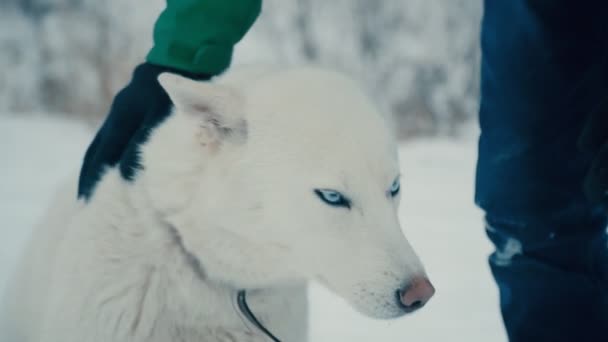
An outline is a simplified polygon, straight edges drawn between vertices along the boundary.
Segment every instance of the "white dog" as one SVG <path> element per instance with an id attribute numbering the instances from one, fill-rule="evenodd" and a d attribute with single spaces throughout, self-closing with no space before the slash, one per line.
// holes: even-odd
<path id="1" fill-rule="evenodd" d="M 395 318 L 422 306 L 435 292 L 419 260 L 402 233 L 397 215 L 400 187 L 396 145 L 385 122 L 360 89 L 343 76 L 310 67 L 243 78 L 238 76 L 214 83 L 195 82 L 169 73 L 158 78 L 174 103 L 173 113 L 154 131 L 141 149 L 141 168 L 133 182 L 124 181 L 115 169 L 108 169 L 88 204 L 75 201 L 75 188 L 64 189 L 33 238 L 8 297 L 6 325 L 0 333 L 1 342 L 101 342 L 302 341 L 306 339 L 307 312 L 304 283 L 310 279 L 320 282 L 366 315 L 377 318 Z"/>

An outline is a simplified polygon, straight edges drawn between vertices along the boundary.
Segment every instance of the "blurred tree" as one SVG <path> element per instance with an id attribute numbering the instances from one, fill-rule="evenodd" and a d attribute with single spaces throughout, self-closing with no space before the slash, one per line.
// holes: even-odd
<path id="1" fill-rule="evenodd" d="M 338 69 L 353 75 L 366 85 L 370 93 L 387 113 L 393 114 L 400 136 L 439 134 L 455 134 L 464 122 L 476 116 L 478 83 L 478 30 L 481 14 L 481 0 L 332 0 L 264 0 L 263 14 L 236 51 L 235 64 L 263 63 L 288 65 L 312 62 Z M 0 80 L 0 111 L 40 110 L 71 113 L 97 120 L 104 115 L 114 93 L 128 80 L 133 66 L 142 60 L 151 44 L 151 31 L 154 21 L 164 6 L 164 0 L 3 0 L 0 7 L 0 69 L 10 76 Z"/>

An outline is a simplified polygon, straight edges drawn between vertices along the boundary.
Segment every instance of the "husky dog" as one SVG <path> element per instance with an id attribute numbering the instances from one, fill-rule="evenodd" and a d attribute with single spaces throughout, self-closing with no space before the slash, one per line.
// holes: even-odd
<path id="1" fill-rule="evenodd" d="M 318 281 L 367 316 L 383 319 L 399 317 L 424 305 L 435 292 L 420 261 L 402 233 L 397 214 L 400 192 L 400 174 L 395 141 L 382 116 L 355 83 L 338 74 L 309 66 L 248 77 L 234 77 L 210 83 L 192 81 L 173 74 L 163 74 L 158 78 L 174 104 L 173 112 L 140 147 L 140 168 L 134 181 L 123 180 L 116 169 L 107 169 L 88 204 L 74 200 L 75 188 L 63 189 L 34 235 L 10 290 L 0 339 L 4 342 L 131 342 L 306 341 L 307 321 L 306 281 Z"/>

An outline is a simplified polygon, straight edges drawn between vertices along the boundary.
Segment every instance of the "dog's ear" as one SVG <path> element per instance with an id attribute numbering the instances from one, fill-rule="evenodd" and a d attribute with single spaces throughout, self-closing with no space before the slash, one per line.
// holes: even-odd
<path id="1" fill-rule="evenodd" d="M 175 74 L 163 73 L 158 76 L 158 81 L 168 94 L 174 105 L 177 114 L 192 115 L 200 119 L 200 130 L 199 137 L 202 145 L 217 146 L 225 141 L 238 142 L 244 142 L 247 136 L 247 124 L 244 113 L 244 98 L 237 90 L 227 86 L 206 82 L 195 81 Z"/>

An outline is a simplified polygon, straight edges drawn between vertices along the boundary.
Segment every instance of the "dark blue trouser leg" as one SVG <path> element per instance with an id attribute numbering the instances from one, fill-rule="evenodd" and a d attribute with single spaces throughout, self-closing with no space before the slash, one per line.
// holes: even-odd
<path id="1" fill-rule="evenodd" d="M 588 204 L 581 190 L 582 180 L 590 162 L 590 156 L 578 152 L 576 142 L 588 112 L 608 94 L 608 1 L 534 0 L 486 0 L 482 31 L 482 93 L 480 113 L 481 132 L 477 173 L 476 202 L 486 213 L 488 235 L 496 246 L 496 251 L 490 258 L 490 265 L 500 291 L 501 309 L 510 341 L 608 341 L 608 311 L 594 274 L 593 259 L 606 226 L 605 212 Z"/>

